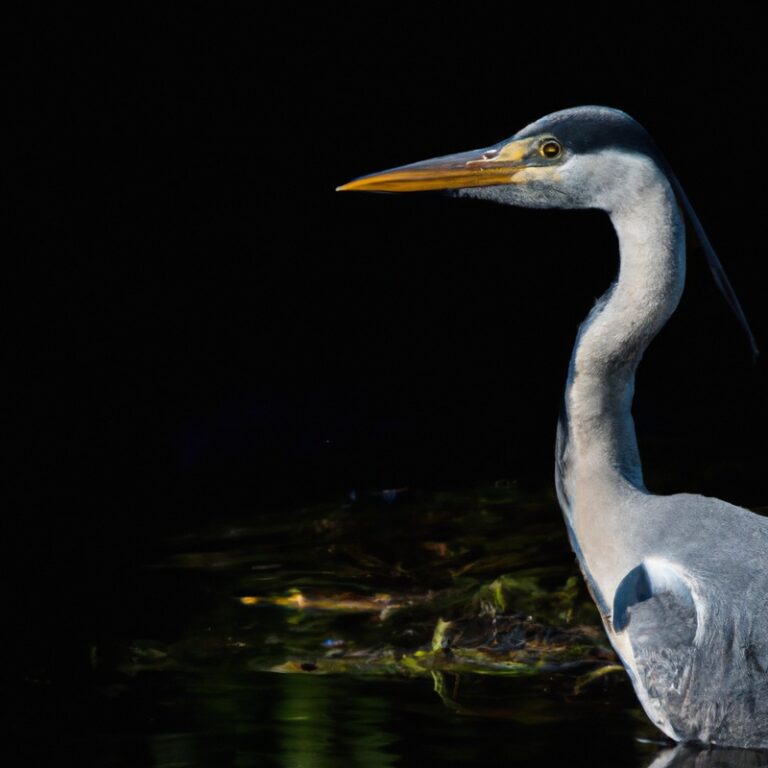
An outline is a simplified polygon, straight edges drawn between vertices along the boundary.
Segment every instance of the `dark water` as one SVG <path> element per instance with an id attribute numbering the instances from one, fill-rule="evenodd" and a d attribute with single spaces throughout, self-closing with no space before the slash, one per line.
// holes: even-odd
<path id="1" fill-rule="evenodd" d="M 362 493 L 358 499 L 287 511 L 261 511 L 256 524 L 240 521 L 171 538 L 145 567 L 135 569 L 112 591 L 111 621 L 101 627 L 87 651 L 89 668 L 76 686 L 29 679 L 12 695 L 19 716 L 34 715 L 36 726 L 19 727 L 14 735 L 31 762 L 109 766 L 309 766 L 480 765 L 561 766 L 576 763 L 617 766 L 768 766 L 766 754 L 686 749 L 674 751 L 647 721 L 600 630 L 596 613 L 580 581 L 553 498 L 504 488 L 459 494 L 400 493 L 392 500 Z"/>

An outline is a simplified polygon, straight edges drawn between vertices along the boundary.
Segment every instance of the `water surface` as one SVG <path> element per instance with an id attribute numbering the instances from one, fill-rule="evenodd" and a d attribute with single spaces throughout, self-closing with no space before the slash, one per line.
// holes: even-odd
<path id="1" fill-rule="evenodd" d="M 91 639 L 87 683 L 74 689 L 29 680 L 18 700 L 37 713 L 42 733 L 20 732 L 28 755 L 66 757 L 101 766 L 417 766 L 432 760 L 445 765 L 563 766 L 579 762 L 610 766 L 767 765 L 760 753 L 668 749 L 669 745 L 646 719 L 600 628 L 597 614 L 584 589 L 553 497 L 504 487 L 465 493 L 437 494 L 413 490 L 368 494 L 299 509 L 268 510 L 168 539 L 145 566 L 132 571 L 114 590 L 110 624 Z"/>

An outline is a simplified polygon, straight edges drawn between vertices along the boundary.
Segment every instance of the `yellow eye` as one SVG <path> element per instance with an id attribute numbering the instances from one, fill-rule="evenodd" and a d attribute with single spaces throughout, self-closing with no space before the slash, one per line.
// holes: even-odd
<path id="1" fill-rule="evenodd" d="M 558 157 L 562 151 L 562 147 L 559 142 L 553 139 L 548 139 L 542 143 L 539 149 L 540 153 L 545 157 L 551 159 Z"/>

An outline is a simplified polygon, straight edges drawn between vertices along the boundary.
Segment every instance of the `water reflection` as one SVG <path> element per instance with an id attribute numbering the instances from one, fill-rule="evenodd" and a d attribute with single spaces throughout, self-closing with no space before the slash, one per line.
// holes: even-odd
<path id="1" fill-rule="evenodd" d="M 676 748 L 664 750 L 649 763 L 648 768 L 768 768 L 768 751 L 726 748 L 714 748 L 710 749 L 680 744 Z"/>
<path id="2" fill-rule="evenodd" d="M 280 698 L 275 707 L 274 718 L 280 735 L 281 755 L 286 764 L 300 768 L 328 768 L 339 766 L 339 754 L 343 754 L 355 764 L 384 768 L 395 764 L 395 758 L 384 750 L 396 739 L 384 726 L 390 714 L 386 701 L 372 696 L 350 699 L 331 678 L 315 678 L 310 681 L 301 676 L 283 675 L 281 679 Z"/>

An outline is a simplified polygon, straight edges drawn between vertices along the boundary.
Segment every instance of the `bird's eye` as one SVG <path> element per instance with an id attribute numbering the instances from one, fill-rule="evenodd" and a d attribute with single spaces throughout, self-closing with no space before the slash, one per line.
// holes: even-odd
<path id="1" fill-rule="evenodd" d="M 559 142 L 553 139 L 548 139 L 542 143 L 539 149 L 540 153 L 545 157 L 551 159 L 558 157 L 562 152 L 562 147 Z"/>

